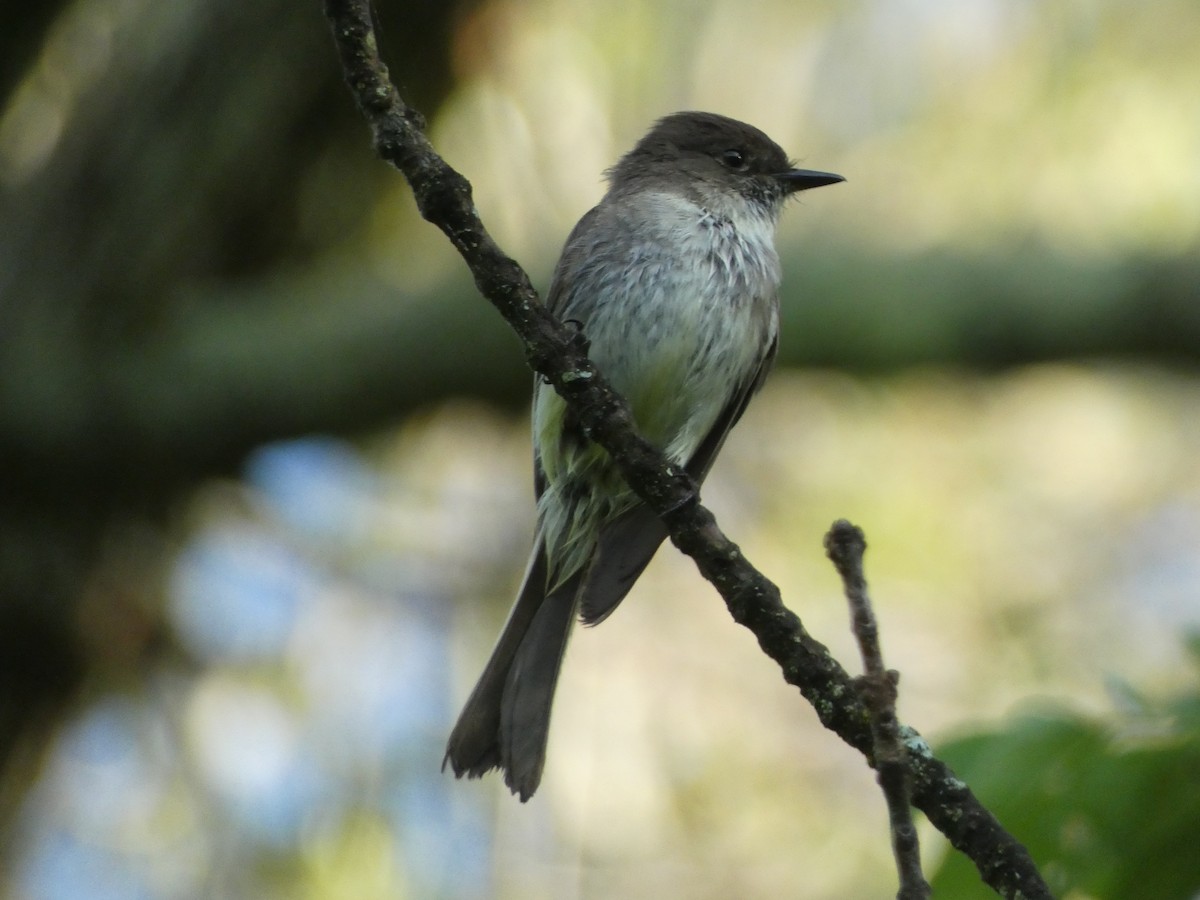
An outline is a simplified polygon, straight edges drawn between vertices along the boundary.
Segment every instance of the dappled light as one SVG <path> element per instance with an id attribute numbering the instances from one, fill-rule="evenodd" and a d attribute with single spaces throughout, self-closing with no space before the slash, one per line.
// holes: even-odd
<path id="1" fill-rule="evenodd" d="M 558 692 L 543 787 L 528 805 L 514 802 L 498 777 L 458 781 L 440 771 L 447 734 L 520 581 L 534 527 L 525 360 L 442 234 L 419 219 L 407 183 L 370 154 L 317 5 L 65 0 L 3 86 L 0 137 L 0 454 L 12 497 L 0 512 L 1 811 L 0 892 L 17 897 L 603 898 L 858 897 L 895 893 L 884 806 L 870 769 L 822 725 L 669 542 L 611 621 L 575 633 Z M 381 45 L 401 91 L 422 97 L 434 146 L 471 181 L 482 221 L 543 289 L 566 233 L 605 191 L 604 172 L 656 118 L 679 109 L 709 109 L 761 126 L 801 165 L 845 174 L 845 187 L 806 194 L 782 219 L 783 329 L 778 367 L 730 439 L 703 490 L 722 527 L 847 669 L 859 668 L 840 587 L 820 540 L 837 517 L 862 525 L 885 660 L 900 671 L 900 718 L 981 768 L 981 801 L 1054 800 L 1053 766 L 1022 753 L 1060 751 L 1073 762 L 1060 783 L 1092 788 L 1130 762 L 1181 819 L 1191 808 L 1166 751 L 1194 752 L 1186 705 L 1198 683 L 1188 637 L 1200 632 L 1200 115 L 1200 6 L 1188 0 L 1143 5 L 924 0 L 845 3 L 466 1 L 448 6 L 380 3 Z M 1102 847 L 1105 804 L 1088 800 L 1086 828 L 1065 801 L 1053 829 L 1007 805 L 1065 897 L 1109 897 L 1120 871 L 1089 880 L 1070 869 L 1072 847 Z M 928 873 L 951 851 L 922 819 Z M 974 875 L 949 869 L 946 882 L 970 899 Z M 1009 782 L 987 770 L 992 750 L 1012 765 Z"/>
<path id="2" fill-rule="evenodd" d="M 419 896 L 656 895 L 681 883 L 689 896 L 767 895 L 802 882 L 810 896 L 841 897 L 886 892 L 890 866 L 871 772 L 826 733 L 729 619 L 716 595 L 678 554 L 663 552 L 616 617 L 575 637 L 563 680 L 543 798 L 527 807 L 512 804 L 497 781 L 457 782 L 438 772 L 445 731 L 504 611 L 532 526 L 523 424 L 458 405 L 355 450 L 329 441 L 279 444 L 252 459 L 243 486 L 215 485 L 198 495 L 169 589 L 170 618 L 195 662 L 164 664 L 148 688 L 124 699 L 110 696 L 68 728 L 37 796 L 71 797 L 82 766 L 103 786 L 86 804 L 33 802 L 27 810 L 29 835 L 60 833 L 58 854 L 82 853 L 117 883 L 170 884 L 200 895 L 219 882 L 235 892 L 301 892 L 319 870 L 322 884 Z M 750 557 L 774 577 L 813 632 L 849 662 L 854 652 L 838 585 L 819 544 L 831 516 L 849 513 L 869 531 L 868 564 L 890 664 L 902 670 L 901 714 L 932 735 L 1056 703 L 1101 714 L 1112 710 L 1111 680 L 1126 678 L 1161 692 L 1184 684 L 1179 628 L 1200 626 L 1194 548 L 1200 533 L 1200 435 L 1197 385 L 1135 370 L 1059 367 L 988 378 L 921 375 L 867 383 L 828 373 L 780 374 L 750 412 L 709 482 L 705 497 Z M 23 877 L 46 878 L 41 843 Z M 1117 483 L 1098 473 L 1101 461 L 1120 473 Z M 256 862 L 283 854 L 269 876 Z M 1152 540 L 1169 526 L 1173 541 Z"/>

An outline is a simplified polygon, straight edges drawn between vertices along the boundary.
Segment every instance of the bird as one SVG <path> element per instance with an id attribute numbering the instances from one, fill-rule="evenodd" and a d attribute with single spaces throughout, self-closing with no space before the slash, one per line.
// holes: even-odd
<path id="1" fill-rule="evenodd" d="M 661 118 L 607 173 L 608 191 L 571 231 L 552 276 L 546 302 L 550 312 L 580 328 L 590 359 L 628 403 L 639 431 L 701 485 L 730 432 L 767 376 L 778 348 L 780 265 L 774 242 L 776 225 L 787 200 L 801 191 L 845 181 L 839 174 L 795 168 L 781 147 L 758 128 L 713 112 L 683 111 Z M 552 706 L 565 649 L 576 619 L 593 626 L 608 617 L 623 600 L 668 534 L 658 516 L 627 487 L 606 451 L 589 441 L 575 415 L 549 384 L 535 379 L 532 412 L 537 528 L 523 581 L 502 632 L 449 737 L 443 762 L 457 776 L 479 777 L 499 767 L 510 790 L 524 803 L 538 790 L 545 763 Z"/>

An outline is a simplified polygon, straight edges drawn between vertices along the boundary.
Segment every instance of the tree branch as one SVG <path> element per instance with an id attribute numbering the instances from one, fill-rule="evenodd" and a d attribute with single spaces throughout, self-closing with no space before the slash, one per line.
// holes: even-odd
<path id="1" fill-rule="evenodd" d="M 897 900 L 927 900 L 931 890 L 921 871 L 919 840 L 911 815 L 909 774 L 907 752 L 901 740 L 895 711 L 899 673 L 885 668 L 879 641 L 878 628 L 867 591 L 863 565 L 866 542 L 862 530 L 845 520 L 836 521 L 824 539 L 827 554 L 842 578 L 851 612 L 852 629 L 859 644 L 864 664 L 864 674 L 859 681 L 860 694 L 870 713 L 874 756 L 878 779 L 888 807 L 893 851 L 900 882 Z"/>
<path id="2" fill-rule="evenodd" d="M 401 171 L 411 185 L 421 215 L 443 231 L 463 256 L 482 295 L 493 304 L 522 340 L 529 365 L 563 396 L 591 439 L 608 451 L 632 490 L 663 518 L 677 547 L 694 559 L 702 574 L 718 588 L 734 620 L 753 631 L 763 649 L 814 707 L 822 723 L 871 760 L 873 749 L 869 715 L 849 675 L 781 602 L 778 588 L 753 567 L 718 527 L 712 514 L 700 504 L 696 486 L 681 468 L 672 465 L 636 431 L 627 405 L 580 350 L 573 330 L 556 321 L 544 308 L 522 269 L 495 244 L 476 214 L 469 183 L 439 157 L 422 132 L 423 118 L 400 99 L 377 52 L 368 0 L 324 0 L 347 83 L 371 129 L 377 153 Z M 1052 897 L 1024 848 L 1004 830 L 946 765 L 936 759 L 916 731 L 902 729 L 909 752 L 914 801 L 954 845 L 974 860 L 984 880 L 1005 897 L 1029 900 Z"/>

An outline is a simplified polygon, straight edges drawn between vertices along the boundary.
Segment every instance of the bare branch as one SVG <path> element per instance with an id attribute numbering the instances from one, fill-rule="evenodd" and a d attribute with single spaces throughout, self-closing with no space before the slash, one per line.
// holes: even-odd
<path id="1" fill-rule="evenodd" d="M 911 814 L 908 754 L 901 740 L 895 710 L 899 673 L 884 667 L 877 625 L 867 590 L 863 564 L 866 542 L 862 530 L 845 520 L 837 520 L 825 537 L 826 551 L 842 579 L 851 613 L 852 629 L 859 644 L 864 664 L 864 675 L 859 681 L 860 694 L 870 711 L 874 761 L 880 783 L 888 808 L 892 846 L 900 883 L 897 900 L 926 900 L 931 892 L 921 870 L 919 840 Z"/>
<path id="2" fill-rule="evenodd" d="M 628 484 L 664 520 L 677 547 L 693 558 L 703 575 L 717 587 L 734 619 L 754 633 L 764 651 L 779 664 L 785 678 L 809 700 L 824 725 L 869 757 L 873 749 L 869 715 L 850 676 L 782 603 L 778 588 L 752 566 L 718 527 L 712 514 L 700 504 L 695 484 L 636 432 L 628 407 L 581 351 L 573 330 L 556 321 L 543 307 L 523 270 L 494 243 L 476 214 L 468 182 L 439 157 L 423 134 L 423 118 L 400 99 L 378 55 L 368 0 L 324 0 L 348 85 L 372 131 L 377 153 L 400 170 L 409 182 L 422 215 L 445 233 L 466 261 L 481 293 L 498 310 L 522 340 L 530 366 L 551 383 L 573 409 L 589 437 L 609 452 Z M 1006 897 L 1039 900 L 1052 897 L 1028 855 L 941 761 L 937 760 L 916 732 L 902 730 L 909 747 L 914 800 L 954 845 L 975 861 L 985 881 Z"/>

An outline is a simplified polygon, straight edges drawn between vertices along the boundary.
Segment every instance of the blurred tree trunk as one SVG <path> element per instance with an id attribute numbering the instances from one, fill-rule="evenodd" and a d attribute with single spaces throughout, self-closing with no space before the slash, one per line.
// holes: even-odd
<path id="1" fill-rule="evenodd" d="M 0 83 L 8 127 L 0 165 L 0 611 L 0 830 L 9 824 L 51 729 L 89 677 L 135 678 L 147 652 L 162 645 L 158 609 L 138 601 L 138 577 L 153 579 L 162 559 L 137 559 L 138 534 L 153 534 L 173 501 L 202 478 L 231 470 L 255 443 L 307 431 L 362 429 L 409 408 L 432 349 L 417 334 L 450 324 L 442 308 L 398 303 L 393 289 L 360 277 L 272 279 L 270 273 L 309 266 L 320 254 L 297 223 L 305 172 L 330 160 L 347 175 L 329 188 L 358 202 L 329 203 L 343 213 L 333 231 L 361 229 L 372 190 L 389 173 L 371 160 L 368 136 L 346 96 L 320 7 L 281 1 L 188 0 L 107 5 L 82 0 L 73 4 L 11 4 L 0 17 Z M 431 112 L 450 89 L 449 36 L 470 2 L 383 3 L 383 28 L 406 67 L 405 82 Z M 504 336 L 498 324 L 481 339 L 499 345 Z"/>

